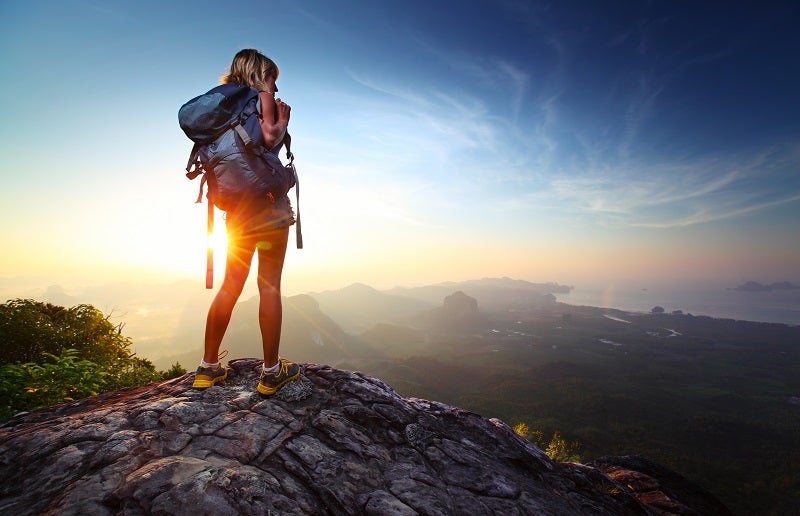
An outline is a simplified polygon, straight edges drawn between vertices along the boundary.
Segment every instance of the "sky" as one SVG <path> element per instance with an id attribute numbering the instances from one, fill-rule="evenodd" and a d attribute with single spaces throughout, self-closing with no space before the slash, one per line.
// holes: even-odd
<path id="1" fill-rule="evenodd" d="M 278 96 L 292 106 L 291 132 L 300 182 L 305 249 L 288 251 L 282 287 L 287 294 L 338 288 L 356 282 L 386 288 L 499 276 L 560 283 L 718 281 L 736 285 L 747 280 L 800 282 L 800 32 L 800 3 L 795 2 L 430 0 L 257 2 L 65 0 L 6 0 L 0 4 L 0 233 L 0 277 L 9 289 L 56 283 L 72 286 L 106 282 L 167 282 L 190 278 L 202 286 L 205 268 L 205 205 L 194 204 L 199 184 L 183 176 L 191 144 L 176 123 L 179 106 L 216 85 L 238 49 L 256 47 L 275 60 L 281 70 Z M 222 270 L 222 254 L 217 243 L 217 279 Z"/>

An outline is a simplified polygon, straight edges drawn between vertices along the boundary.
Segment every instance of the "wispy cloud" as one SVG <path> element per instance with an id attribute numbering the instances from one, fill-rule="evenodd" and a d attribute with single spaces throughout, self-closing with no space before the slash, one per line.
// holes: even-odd
<path id="1" fill-rule="evenodd" d="M 545 68 L 534 71 L 531 67 L 540 62 L 518 55 L 494 56 L 469 54 L 435 44 L 428 38 L 412 34 L 411 40 L 426 63 L 448 68 L 445 77 L 425 82 L 424 77 L 379 75 L 365 68 L 351 70 L 349 76 L 369 94 L 337 99 L 349 115 L 347 133 L 361 136 L 360 166 L 389 184 L 396 176 L 415 183 L 413 195 L 426 195 L 431 202 L 447 202 L 449 193 L 468 193 L 496 200 L 511 213 L 535 209 L 615 227 L 674 228 L 745 216 L 797 201 L 800 191 L 800 180 L 782 181 L 800 161 L 800 143 L 773 144 L 764 148 L 708 152 L 690 142 L 663 141 L 681 152 L 652 154 L 654 133 L 675 84 L 690 68 L 725 57 L 725 49 L 697 54 L 685 49 L 673 49 L 672 55 L 662 55 L 648 40 L 650 25 L 640 25 L 638 37 L 623 34 L 614 44 L 634 46 L 631 52 L 645 56 L 623 76 L 598 80 L 592 93 L 596 98 L 578 98 L 587 88 L 575 88 L 581 77 L 569 57 L 577 53 L 574 41 L 554 30 L 541 30 L 541 43 L 552 52 Z M 410 210 L 394 212 L 398 218 L 409 217 Z M 391 205 L 391 190 L 386 190 L 385 205 Z"/>
<path id="2" fill-rule="evenodd" d="M 416 160 L 418 164 L 428 164 L 432 169 L 417 171 L 424 174 L 439 173 L 451 175 L 469 174 L 473 171 L 463 167 L 468 162 L 464 155 L 470 152 L 471 160 L 493 162 L 497 160 L 497 156 L 504 153 L 505 136 L 508 132 L 508 121 L 492 113 L 493 109 L 486 101 L 465 91 L 448 90 L 432 87 L 425 90 L 418 87 L 414 89 L 366 74 L 352 72 L 351 77 L 361 85 L 384 96 L 350 98 L 348 109 L 354 114 L 351 123 L 356 125 L 358 131 L 403 161 Z"/>
<path id="3" fill-rule="evenodd" d="M 423 53 L 459 78 L 463 80 L 465 84 L 472 84 L 480 86 L 483 91 L 489 92 L 493 97 L 505 99 L 499 106 L 493 103 L 494 108 L 500 107 L 508 110 L 502 113 L 496 113 L 497 116 L 509 117 L 515 124 L 519 119 L 531 81 L 530 71 L 513 60 L 503 56 L 489 55 L 477 55 L 435 44 L 430 38 L 417 33 L 411 33 L 410 38 L 419 49 Z"/>
<path id="4" fill-rule="evenodd" d="M 650 76 L 643 75 L 638 78 L 636 90 L 630 96 L 624 114 L 623 122 L 624 132 L 619 147 L 620 156 L 626 158 L 630 155 L 632 146 L 637 142 L 642 125 L 656 113 L 656 101 L 664 89 L 664 85 Z"/>
<path id="5" fill-rule="evenodd" d="M 720 209 L 715 210 L 711 209 L 701 210 L 688 216 L 678 219 L 647 223 L 634 223 L 630 225 L 636 227 L 664 229 L 678 227 L 682 227 L 728 219 L 744 216 L 774 207 L 800 201 L 800 194 L 771 201 L 749 205 L 730 210 Z"/>
<path id="6" fill-rule="evenodd" d="M 800 156 L 799 145 L 775 146 L 749 155 L 713 156 L 657 164 L 622 162 L 592 170 L 574 170 L 553 179 L 542 189 L 508 206 L 515 209 L 546 204 L 552 210 L 592 215 L 599 224 L 627 227 L 662 228 L 682 227 L 744 216 L 800 200 L 800 181 L 793 179 Z"/>

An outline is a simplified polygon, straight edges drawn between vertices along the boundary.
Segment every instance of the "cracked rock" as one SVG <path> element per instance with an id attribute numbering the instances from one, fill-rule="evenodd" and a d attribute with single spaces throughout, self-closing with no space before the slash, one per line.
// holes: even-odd
<path id="1" fill-rule="evenodd" d="M 382 381 L 362 374 L 305 363 L 301 377 L 266 399 L 256 393 L 259 359 L 231 360 L 231 373 L 226 382 L 203 391 L 191 389 L 192 373 L 177 379 L 124 390 L 17 416 L 0 424 L 0 514 L 214 514 L 218 515 L 311 514 L 537 514 L 560 515 L 589 514 L 692 514 L 725 507 L 708 494 L 653 463 L 607 458 L 595 465 L 556 463 L 502 422 L 432 401 L 403 398 Z"/>

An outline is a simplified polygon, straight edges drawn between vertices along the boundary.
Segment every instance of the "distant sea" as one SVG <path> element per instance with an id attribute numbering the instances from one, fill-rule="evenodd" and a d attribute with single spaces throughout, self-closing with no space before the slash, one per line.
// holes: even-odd
<path id="1" fill-rule="evenodd" d="M 587 286 L 575 285 L 571 292 L 566 294 L 555 294 L 559 301 L 567 304 L 603 307 L 635 312 L 650 312 L 654 306 L 662 306 L 667 314 L 677 310 L 695 315 L 704 315 L 712 317 L 800 325 L 800 290 L 781 290 L 750 292 L 730 290 L 734 285 L 727 286 L 694 284 L 690 285 L 648 286 L 625 286 L 609 284 L 604 286 Z"/>

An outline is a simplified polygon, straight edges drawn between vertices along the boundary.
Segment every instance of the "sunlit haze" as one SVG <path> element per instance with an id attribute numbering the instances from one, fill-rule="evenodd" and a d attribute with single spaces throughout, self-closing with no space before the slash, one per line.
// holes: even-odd
<path id="1" fill-rule="evenodd" d="M 800 41 L 797 3 L 653 2 L 302 1 L 298 2 L 220 2 L 8 1 L 0 5 L 2 173 L 0 191 L 2 295 L 13 298 L 31 288 L 58 284 L 75 287 L 112 282 L 163 283 L 189 278 L 204 288 L 206 204 L 194 204 L 198 185 L 182 175 L 191 144 L 176 124 L 180 104 L 214 86 L 238 49 L 254 46 L 275 59 L 281 70 L 278 96 L 292 106 L 291 134 L 301 180 L 301 209 L 306 248 L 298 252 L 290 242 L 283 283 L 285 294 L 335 289 L 357 281 L 379 288 L 495 276 L 567 284 L 717 282 L 733 286 L 745 280 L 800 282 Z M 217 252 L 217 282 L 223 270 L 222 254 Z"/>

